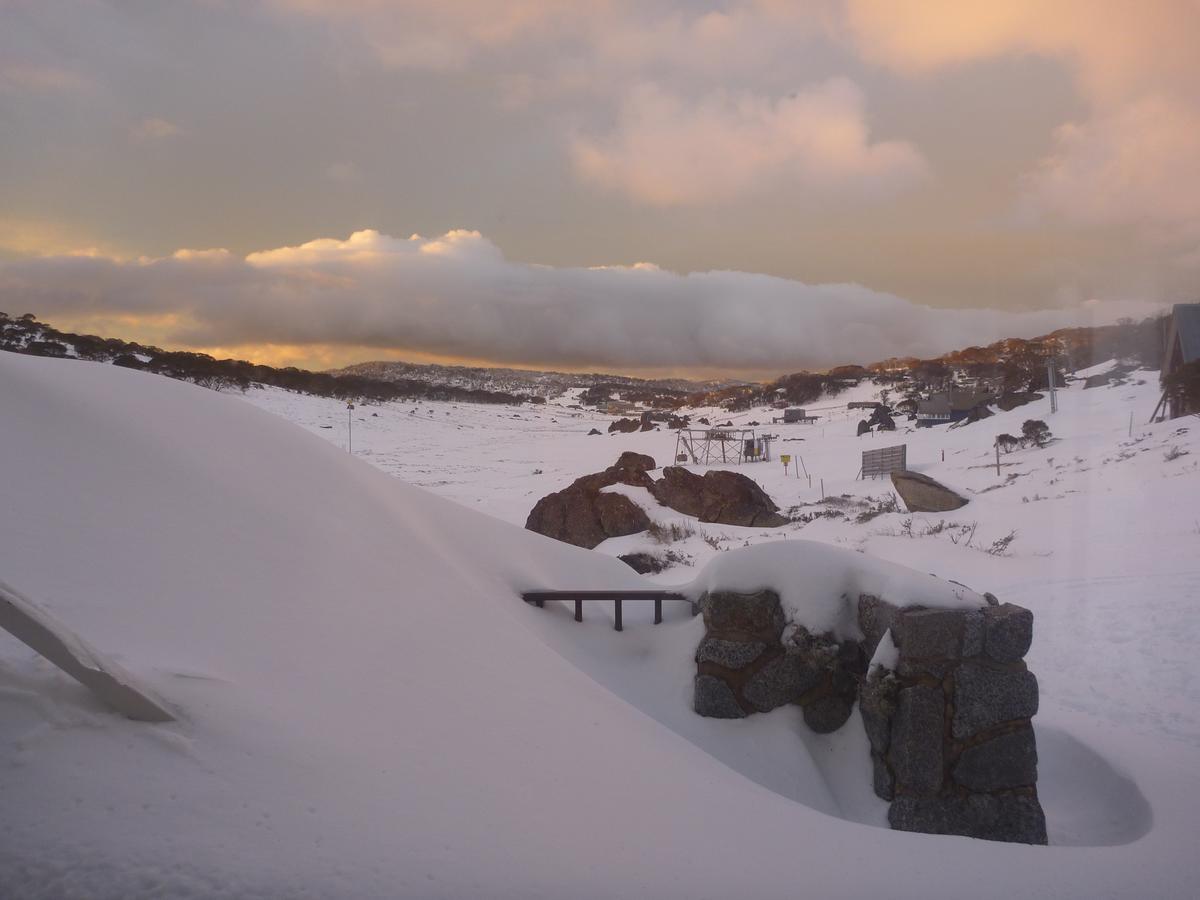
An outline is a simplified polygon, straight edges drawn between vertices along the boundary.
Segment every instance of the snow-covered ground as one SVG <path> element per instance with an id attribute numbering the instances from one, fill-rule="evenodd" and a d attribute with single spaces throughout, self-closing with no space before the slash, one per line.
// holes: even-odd
<path id="1" fill-rule="evenodd" d="M 1200 751 L 1200 676 L 1192 662 L 1200 642 L 1200 543 L 1200 419 L 1145 425 L 1159 397 L 1157 373 L 1144 372 L 1125 385 L 1084 390 L 1081 379 L 1058 393 L 1059 411 L 1051 415 L 1048 399 L 960 428 L 913 429 L 901 418 L 897 433 L 855 436 L 863 411 L 846 409 L 849 401 L 877 399 L 878 388 L 868 383 L 810 405 L 823 419 L 816 424 L 770 424 L 777 411 L 762 409 L 732 414 L 713 409 L 690 411 L 716 422 L 767 423 L 756 430 L 776 434 L 775 461 L 735 467 L 761 485 L 785 511 L 843 513 L 776 530 L 704 524 L 657 504 L 644 489 L 619 487 L 664 524 L 687 526 L 693 536 L 664 546 L 643 535 L 608 540 L 597 549 L 613 556 L 637 551 L 682 554 L 698 567 L 720 549 L 797 537 L 847 546 L 962 582 L 1033 609 L 1039 622 L 1030 664 L 1041 678 L 1045 696 L 1127 728 L 1178 738 Z M 627 449 L 651 455 L 661 465 L 673 464 L 677 435 L 669 431 L 607 435 L 612 416 L 570 408 L 566 397 L 543 408 L 426 403 L 361 406 L 353 412 L 354 453 L 401 479 L 520 526 L 537 500 L 585 473 L 601 471 Z M 892 496 L 890 481 L 857 479 L 863 449 L 906 443 L 909 468 L 933 476 L 970 497 L 968 506 L 949 514 L 884 513 L 859 525 L 856 520 L 872 503 Z M 348 411 L 337 401 L 269 389 L 250 391 L 246 398 L 346 448 Z M 1055 438 L 1048 446 L 1003 453 L 998 477 L 992 440 L 999 433 L 1020 435 L 1023 421 L 1045 419 Z M 675 567 L 651 578 L 664 583 L 687 581 L 694 573 Z M 1007 548 L 994 555 L 986 551 L 1015 531 Z M 785 475 L 779 454 L 794 458 Z"/>
<path id="2" fill-rule="evenodd" d="M 324 441 L 231 397 L 132 370 L 0 353 L 0 578 L 32 597 L 180 709 L 179 722 L 152 726 L 120 720 L 16 642 L 0 640 L 0 897 L 489 896 L 1196 897 L 1200 868 L 1193 846 L 1200 827 L 1200 690 L 1194 671 L 1200 577 L 1200 433 L 1190 420 L 1145 427 L 1157 383 L 1062 391 L 1057 415 L 1040 402 L 965 428 L 854 438 L 857 416 L 832 408 L 818 425 L 773 426 L 777 452 L 804 458 L 800 479 L 776 462 L 742 466 L 785 508 L 836 513 L 775 530 L 689 524 L 697 533 L 671 546 L 699 566 L 727 547 L 804 538 L 866 552 L 1029 606 L 1037 616 L 1030 666 L 1041 678 L 1040 787 L 1053 846 L 1046 848 L 890 832 L 870 787 L 870 764 L 858 716 L 832 736 L 813 736 L 790 707 L 742 721 L 703 720 L 689 710 L 692 658 L 702 624 L 677 607 L 656 627 L 647 609 L 628 609 L 622 634 L 600 608 L 577 625 L 566 608 L 529 608 L 516 594 L 530 587 L 606 587 L 646 583 L 613 557 L 647 541 L 624 537 L 585 552 L 515 528 L 539 497 L 634 450 L 671 462 L 674 433 L 587 436 L 610 419 L 560 404 L 515 409 L 434 403 L 363 406 L 353 411 L 354 456 L 347 453 L 345 405 L 269 389 L 244 398 L 303 426 Z M 907 442 L 909 464 L 962 490 L 972 502 L 952 515 L 885 513 L 858 524 L 864 496 L 886 497 L 889 483 L 855 481 L 861 448 Z M 1004 456 L 998 478 L 990 441 L 1031 417 L 1045 418 L 1058 440 Z M 682 565 L 654 577 L 665 584 L 690 581 L 698 571 Z M 985 551 L 1016 530 L 999 556 Z"/>

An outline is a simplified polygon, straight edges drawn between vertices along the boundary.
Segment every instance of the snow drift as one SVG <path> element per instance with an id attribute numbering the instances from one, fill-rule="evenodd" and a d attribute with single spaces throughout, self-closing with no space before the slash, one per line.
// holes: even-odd
<path id="1" fill-rule="evenodd" d="M 1193 896 L 1196 775 L 1150 745 L 1137 778 L 1154 808 L 1155 826 L 1140 842 L 1112 848 L 1040 848 L 890 832 L 827 815 L 749 780 L 643 710 L 655 709 L 623 679 L 621 666 L 662 646 L 684 647 L 690 619 L 620 635 L 520 603 L 521 588 L 641 586 L 641 580 L 618 561 L 551 541 L 411 488 L 305 432 L 235 399 L 155 376 L 93 364 L 0 354 L 0 574 L 156 690 L 181 716 L 168 726 L 133 723 L 107 712 L 82 688 L 0 634 L 0 883 L 5 897 L 488 896 L 933 896 Z M 1080 740 L 1056 731 L 1047 742 L 1096 766 L 1108 766 Z M 701 722 L 706 734 L 743 724 Z M 604 685 L 629 689 L 625 700 Z"/>

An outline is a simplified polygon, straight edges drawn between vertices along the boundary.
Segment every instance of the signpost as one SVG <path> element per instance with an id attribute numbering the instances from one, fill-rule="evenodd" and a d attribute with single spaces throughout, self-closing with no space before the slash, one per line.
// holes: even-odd
<path id="1" fill-rule="evenodd" d="M 352 454 L 352 413 L 355 408 L 354 402 L 347 402 L 348 420 L 348 452 Z"/>
<path id="2" fill-rule="evenodd" d="M 787 454 L 781 454 L 780 458 L 783 464 L 785 471 L 785 477 L 788 473 L 788 467 L 791 460 L 791 456 Z"/>

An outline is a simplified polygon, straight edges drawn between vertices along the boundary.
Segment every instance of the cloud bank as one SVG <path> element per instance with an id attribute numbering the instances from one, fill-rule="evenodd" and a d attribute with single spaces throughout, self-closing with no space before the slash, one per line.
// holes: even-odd
<path id="1" fill-rule="evenodd" d="M 584 178 L 653 205 L 711 205 L 795 183 L 817 192 L 849 188 L 851 193 L 889 192 L 927 175 L 927 163 L 913 145 L 900 141 L 869 141 L 862 90 L 847 78 L 832 78 L 774 102 L 760 96 L 719 91 L 691 103 L 650 83 L 639 87 L 625 100 L 616 131 L 599 139 L 579 138 L 573 146 L 575 168 Z"/>
<path id="2" fill-rule="evenodd" d="M 1033 336 L 1065 325 L 1109 321 L 1119 315 L 1150 312 L 1145 306 L 1094 303 L 1071 309 L 1013 312 L 933 309 L 855 284 L 814 285 L 765 275 L 719 271 L 679 275 L 649 264 L 593 268 L 556 268 L 508 261 L 494 244 L 476 231 L 454 230 L 439 237 L 398 239 L 366 229 L 344 240 L 323 239 L 239 257 L 224 250 L 180 251 L 166 258 L 125 260 L 100 255 L 43 257 L 0 263 L 0 307 L 11 314 L 31 311 L 53 322 L 56 316 L 170 321 L 167 339 L 180 346 L 201 347 L 260 344 L 357 346 L 492 361 L 499 364 L 589 367 L 634 371 L 782 372 L 854 362 L 865 363 L 896 355 L 928 356 L 1009 336 Z"/>

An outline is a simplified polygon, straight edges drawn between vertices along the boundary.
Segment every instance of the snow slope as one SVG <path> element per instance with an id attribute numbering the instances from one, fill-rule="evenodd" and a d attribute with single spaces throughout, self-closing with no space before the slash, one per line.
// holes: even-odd
<path id="1" fill-rule="evenodd" d="M 0 897 L 261 897 L 922 896 L 1192 897 L 1200 870 L 1193 849 L 1200 785 L 1193 746 L 1125 729 L 1057 702 L 1037 718 L 1046 808 L 1064 842 L 1096 845 L 1041 848 L 899 833 L 849 820 L 879 821 L 880 805 L 869 797 L 865 743 L 852 725 L 827 738 L 806 737 L 791 709 L 739 723 L 701 720 L 687 710 L 687 689 L 699 622 L 677 609 L 657 628 L 630 614 L 626 633 L 615 634 L 599 609 L 578 626 L 564 609 L 527 607 L 516 595 L 522 588 L 639 585 L 645 582 L 615 559 L 557 544 L 420 490 L 237 398 L 121 368 L 0 353 L 0 574 L 176 705 L 181 721 L 157 727 L 121 720 L 14 641 L 0 641 Z M 485 430 L 479 445 L 506 457 L 504 442 Z M 531 483 L 501 490 L 498 505 L 509 505 Z M 607 459 L 616 442 L 582 435 Z"/>

